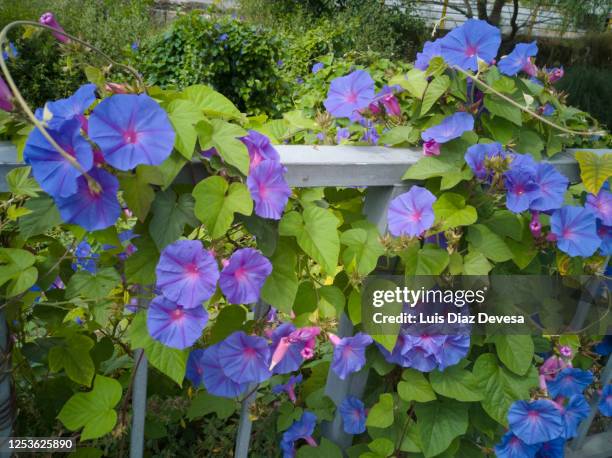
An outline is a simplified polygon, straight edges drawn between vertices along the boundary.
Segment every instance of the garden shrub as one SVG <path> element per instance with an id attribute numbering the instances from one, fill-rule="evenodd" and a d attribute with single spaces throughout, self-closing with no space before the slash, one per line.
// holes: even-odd
<path id="1" fill-rule="evenodd" d="M 197 83 L 207 83 L 230 99 L 242 110 L 252 114 L 263 112 L 278 113 L 281 107 L 272 99 L 279 100 L 286 89 L 278 70 L 284 44 L 282 40 L 270 30 L 246 23 L 236 18 L 227 16 L 204 16 L 201 11 L 193 11 L 176 19 L 167 29 L 144 43 L 136 57 L 138 67 L 146 77 L 148 82 L 163 87 L 181 89 Z"/>

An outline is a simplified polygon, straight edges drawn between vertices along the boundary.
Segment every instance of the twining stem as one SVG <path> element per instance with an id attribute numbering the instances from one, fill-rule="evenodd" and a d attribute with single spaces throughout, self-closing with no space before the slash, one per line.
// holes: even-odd
<path id="1" fill-rule="evenodd" d="M 37 119 L 20 92 L 12 77 L 4 59 L 0 59 L 0 68 L 14 97 L 30 120 L 57 152 L 65 159 L 85 177 L 92 192 L 97 193 L 101 191 L 100 185 L 86 172 L 78 161 L 61 147 L 49 133 L 42 122 Z M 80 39 L 61 30 L 33 21 L 22 21 L 13 21 L 5 26 L 0 33 L 0 49 L 8 42 L 7 34 L 13 28 L 19 26 L 31 26 L 44 29 L 53 33 L 60 34 L 98 53 L 113 65 L 123 68 L 132 74 L 144 89 L 144 84 L 141 77 L 136 70 L 129 66 L 115 61 L 105 53 L 96 47 Z"/>
<path id="2" fill-rule="evenodd" d="M 564 132 L 569 134 L 586 136 L 599 135 L 605 135 L 606 131 L 578 131 L 566 128 L 556 124 L 526 107 L 518 103 L 509 97 L 496 90 L 478 78 L 478 75 L 475 76 L 457 66 L 451 67 L 472 80 L 477 84 L 481 85 L 497 96 L 514 106 L 527 113 L 533 117 L 550 126 Z"/>

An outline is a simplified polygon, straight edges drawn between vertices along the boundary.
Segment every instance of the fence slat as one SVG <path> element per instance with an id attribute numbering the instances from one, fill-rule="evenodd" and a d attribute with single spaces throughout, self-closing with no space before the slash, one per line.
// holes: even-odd
<path id="1" fill-rule="evenodd" d="M 135 372 L 133 384 L 132 399 L 132 424 L 130 446 L 130 458 L 142 458 L 144 450 L 144 436 L 146 412 L 148 361 L 143 349 L 137 349 L 134 354 L 135 358 Z"/>
<path id="2" fill-rule="evenodd" d="M 1 444 L 0 458 L 8 458 L 13 454 L 5 448 L 7 446 L 6 439 L 12 435 L 13 419 L 12 391 L 10 343 L 9 331 L 4 309 L 0 310 L 0 446 Z"/>

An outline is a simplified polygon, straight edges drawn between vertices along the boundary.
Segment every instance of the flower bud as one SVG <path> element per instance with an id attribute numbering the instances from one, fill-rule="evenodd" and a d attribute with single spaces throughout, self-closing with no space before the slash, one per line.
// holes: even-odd
<path id="1" fill-rule="evenodd" d="M 401 109 L 398 101 L 394 94 L 386 94 L 381 101 L 386 110 L 387 114 L 394 117 L 401 117 Z"/>
<path id="2" fill-rule="evenodd" d="M 560 79 L 564 76 L 564 71 L 563 67 L 558 67 L 550 70 L 548 74 L 549 80 L 550 83 L 554 83 Z"/>
<path id="3" fill-rule="evenodd" d="M 14 110 L 14 105 L 12 101 L 12 94 L 8 86 L 0 76 L 0 109 L 5 111 L 10 112 Z"/>
<path id="4" fill-rule="evenodd" d="M 439 156 L 440 154 L 440 144 L 435 141 L 436 140 L 431 139 L 423 143 L 423 152 L 424 156 Z"/>
<path id="5" fill-rule="evenodd" d="M 51 27 L 57 31 L 64 32 L 64 30 L 60 24 L 59 24 L 54 16 L 52 12 L 45 12 L 40 18 L 38 23 Z M 62 43 L 68 43 L 71 41 L 68 37 L 61 33 L 52 32 L 55 38 Z"/>

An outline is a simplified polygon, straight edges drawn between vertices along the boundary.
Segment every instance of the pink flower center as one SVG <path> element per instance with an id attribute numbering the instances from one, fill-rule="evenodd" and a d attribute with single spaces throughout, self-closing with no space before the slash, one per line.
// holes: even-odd
<path id="1" fill-rule="evenodd" d="M 174 322 L 175 321 L 182 319 L 184 317 L 184 313 L 182 309 L 179 308 L 171 312 L 171 318 Z"/>
<path id="2" fill-rule="evenodd" d="M 199 267 L 194 263 L 190 263 L 185 266 L 185 271 L 187 275 L 191 277 L 195 277 L 199 276 L 200 272 L 199 271 Z"/>
<path id="3" fill-rule="evenodd" d="M 247 274 L 247 272 L 245 268 L 243 267 L 239 267 L 234 273 L 235 278 L 239 281 L 245 278 Z"/>
<path id="4" fill-rule="evenodd" d="M 562 233 L 562 237 L 566 239 L 571 239 L 573 236 L 573 234 L 571 230 L 569 229 L 564 229 Z"/>
<path id="5" fill-rule="evenodd" d="M 255 349 L 249 347 L 244 350 L 244 353 L 245 357 L 250 359 L 256 356 L 256 352 Z"/>
<path id="6" fill-rule="evenodd" d="M 268 191 L 264 183 L 260 184 L 258 188 L 259 190 L 259 194 L 261 198 L 266 198 L 267 196 Z"/>
<path id="7" fill-rule="evenodd" d="M 123 135 L 124 141 L 129 144 L 134 144 L 138 142 L 138 132 L 135 131 L 130 129 L 130 130 L 125 131 Z"/>
<path id="8" fill-rule="evenodd" d="M 411 221 L 418 222 L 421 220 L 422 216 L 422 212 L 420 211 L 415 211 L 411 214 L 410 219 Z"/>
<path id="9" fill-rule="evenodd" d="M 533 421 L 538 420 L 540 416 L 539 412 L 531 410 L 528 414 L 528 418 Z"/>
<path id="10" fill-rule="evenodd" d="M 472 57 L 477 54 L 477 48 L 473 45 L 469 45 L 466 49 L 465 53 L 467 57 Z"/>
<path id="11" fill-rule="evenodd" d="M 347 103 L 355 103 L 357 100 L 357 95 L 356 93 L 351 91 L 346 95 L 345 99 Z"/>

